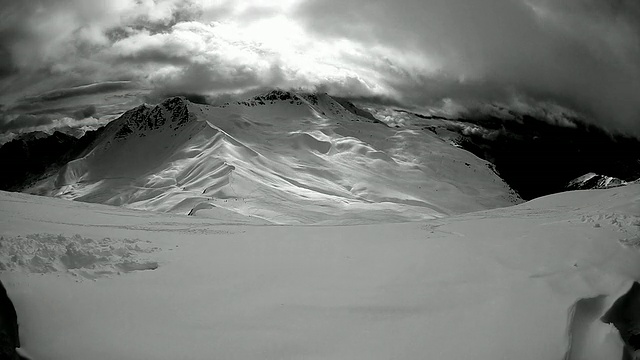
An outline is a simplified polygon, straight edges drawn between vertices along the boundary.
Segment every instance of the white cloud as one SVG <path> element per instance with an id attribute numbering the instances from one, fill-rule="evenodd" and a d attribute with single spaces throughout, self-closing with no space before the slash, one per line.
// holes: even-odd
<path id="1" fill-rule="evenodd" d="M 117 0 L 113 1 L 53 0 L 45 2 L 26 0 L 2 5 L 0 35 L 11 58 L 0 63 L 0 104 L 10 104 L 25 95 L 35 95 L 52 89 L 113 80 L 130 80 L 159 94 L 175 92 L 195 93 L 237 92 L 260 87 L 291 87 L 318 88 L 344 95 L 386 97 L 409 105 L 428 106 L 448 98 L 460 103 L 491 101 L 513 102 L 517 98 L 533 102 L 554 103 L 581 112 L 610 127 L 637 131 L 640 114 L 634 97 L 640 90 L 640 8 L 634 0 L 622 0 L 605 4 L 596 0 L 579 0 L 561 3 L 549 0 L 411 0 L 389 1 L 341 0 L 291 0 L 274 2 L 217 0 Z"/>

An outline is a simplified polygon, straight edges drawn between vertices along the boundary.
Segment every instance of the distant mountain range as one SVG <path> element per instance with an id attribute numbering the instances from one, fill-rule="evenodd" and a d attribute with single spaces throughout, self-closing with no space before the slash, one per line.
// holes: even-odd
<path id="1" fill-rule="evenodd" d="M 274 90 L 247 100 L 215 106 L 192 103 L 181 97 L 170 98 L 155 106 L 142 105 L 128 111 L 102 128 L 87 133 L 79 139 L 57 132 L 53 134 L 33 133 L 13 140 L 0 148 L 0 161 L 4 171 L 0 178 L 1 189 L 149 210 L 175 212 L 206 217 L 212 208 L 273 223 L 362 222 L 419 220 L 510 205 L 531 198 L 564 190 L 573 179 L 591 172 L 617 177 L 623 182 L 640 178 L 640 142 L 636 139 L 611 135 L 594 127 L 578 123 L 572 127 L 557 126 L 528 116 L 515 120 L 488 118 L 471 120 L 422 115 L 401 110 L 391 111 L 405 120 L 398 126 L 346 100 L 323 94 L 306 94 Z"/>
<path id="2" fill-rule="evenodd" d="M 80 139 L 57 131 L 50 135 L 43 132 L 34 132 L 23 135 L 7 143 L 0 147 L 0 165 L 3 170 L 0 174 L 0 190 L 21 191 L 29 184 L 57 170 L 66 163 L 83 155 L 87 148 L 103 130 L 102 128 L 95 131 L 88 131 Z"/>
<path id="3" fill-rule="evenodd" d="M 528 200 L 541 196 L 564 191 L 573 180 L 589 173 L 595 173 L 607 177 L 614 177 L 627 182 L 640 178 L 640 139 L 621 135 L 611 134 L 595 126 L 584 123 L 577 119 L 568 119 L 570 123 L 561 125 L 511 111 L 508 119 L 491 116 L 482 116 L 471 119 L 424 115 L 398 110 L 398 112 L 409 116 L 410 121 L 405 122 L 405 126 L 422 129 L 448 139 L 454 144 L 492 163 L 500 175 L 523 199 Z"/>

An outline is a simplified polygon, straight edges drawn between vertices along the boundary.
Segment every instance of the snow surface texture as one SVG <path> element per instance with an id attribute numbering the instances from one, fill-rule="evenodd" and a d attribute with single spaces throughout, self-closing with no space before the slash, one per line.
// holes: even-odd
<path id="1" fill-rule="evenodd" d="M 22 269 L 35 273 L 47 273 L 65 271 L 91 279 L 104 275 L 116 273 L 144 270 L 153 270 L 158 267 L 158 263 L 154 261 L 144 262 L 139 255 L 155 252 L 157 248 L 147 246 L 150 241 L 142 242 L 136 239 L 117 239 L 105 238 L 97 240 L 76 235 L 69 237 L 44 233 L 46 234 L 30 234 L 24 237 L 20 236 L 12 237 L 0 237 L 0 270 L 15 270 Z"/>
<path id="2" fill-rule="evenodd" d="M 133 109 L 108 125 L 87 155 L 68 164 L 57 174 L 25 190 L 31 193 L 139 209 L 210 217 L 222 209 L 243 217 L 249 216 L 256 221 L 284 224 L 341 224 L 416 221 L 510 205 L 522 201 L 492 169 L 490 164 L 432 134 L 417 130 L 392 128 L 378 121 L 370 114 L 343 100 L 338 101 L 325 94 L 302 95 L 280 91 L 273 91 L 246 101 L 218 107 L 190 103 L 182 98 L 170 98 L 154 108 L 144 105 Z"/>
<path id="3" fill-rule="evenodd" d="M 557 359 L 580 360 L 623 359 L 624 343 L 616 327 L 601 319 L 640 277 L 640 183 L 611 189 L 568 192 L 544 197 L 516 206 L 412 223 L 347 226 L 310 226 L 230 225 L 231 217 L 218 220 L 166 213 L 156 213 L 0 191 L 0 224 L 4 270 L 0 274 L 19 315 L 23 349 L 35 359 L 470 359 Z M 78 245 L 78 251 L 107 259 L 99 265 L 112 270 L 91 279 L 75 275 L 78 269 L 61 264 L 67 245 L 58 247 L 58 239 L 64 244 L 88 242 L 88 246 Z M 152 252 L 131 252 L 137 263 L 158 263 L 154 271 L 113 272 L 122 257 L 117 250 L 132 244 L 124 239 L 135 239 L 135 243 Z M 53 248 L 55 272 L 21 265 L 36 256 L 31 247 Z M 636 326 L 618 304 L 608 320 L 624 319 L 625 337 L 632 339 Z M 10 246 L 18 260 L 16 266 L 4 252 Z M 27 242 L 17 247 L 16 238 Z"/>

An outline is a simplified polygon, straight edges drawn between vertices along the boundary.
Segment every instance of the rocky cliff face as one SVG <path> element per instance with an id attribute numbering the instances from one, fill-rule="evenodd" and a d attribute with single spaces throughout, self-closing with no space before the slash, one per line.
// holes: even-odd
<path id="1" fill-rule="evenodd" d="M 134 133 L 143 138 L 148 132 L 167 127 L 172 130 L 176 130 L 188 123 L 191 117 L 190 116 L 185 100 L 179 97 L 174 97 L 166 100 L 153 108 L 145 104 L 139 106 L 126 112 L 119 118 L 113 122 L 114 126 L 119 127 L 114 137 L 117 139 L 123 139 Z"/>

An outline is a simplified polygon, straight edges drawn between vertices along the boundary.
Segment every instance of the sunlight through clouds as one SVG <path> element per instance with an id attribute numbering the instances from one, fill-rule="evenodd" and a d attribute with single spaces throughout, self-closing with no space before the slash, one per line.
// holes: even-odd
<path id="1" fill-rule="evenodd" d="M 2 0 L 0 32 L 0 102 L 4 115 L 20 115 L 22 99 L 57 89 L 104 82 L 127 80 L 139 87 L 129 93 L 144 102 L 146 94 L 196 93 L 214 95 L 278 87 L 322 90 L 353 98 L 385 99 L 411 108 L 432 106 L 446 99 L 460 103 L 490 103 L 515 104 L 524 99 L 533 107 L 540 103 L 550 103 L 578 113 L 587 120 L 617 131 L 640 133 L 635 95 L 640 92 L 640 5 L 628 0 L 607 4 L 592 0 L 581 0 L 565 4 L 546 0 L 465 0 L 454 2 L 442 0 L 403 0 L 399 2 L 354 0 L 290 0 L 277 2 L 216 0 L 118 0 L 114 1 L 52 0 L 47 2 Z"/>

